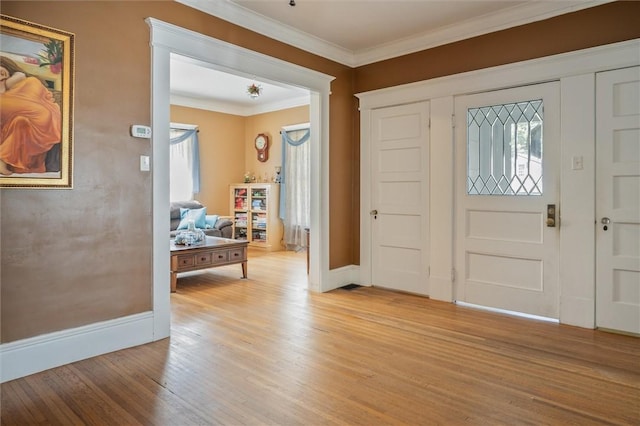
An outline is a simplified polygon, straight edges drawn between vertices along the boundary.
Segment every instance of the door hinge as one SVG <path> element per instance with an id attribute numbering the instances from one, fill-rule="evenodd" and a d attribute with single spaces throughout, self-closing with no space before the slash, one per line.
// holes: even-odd
<path id="1" fill-rule="evenodd" d="M 456 126 L 455 119 L 455 115 L 454 113 L 451 117 L 451 125 L 454 130 Z"/>
<path id="2" fill-rule="evenodd" d="M 451 281 L 454 282 L 455 282 L 456 277 L 456 273 L 455 269 L 451 269 Z"/>

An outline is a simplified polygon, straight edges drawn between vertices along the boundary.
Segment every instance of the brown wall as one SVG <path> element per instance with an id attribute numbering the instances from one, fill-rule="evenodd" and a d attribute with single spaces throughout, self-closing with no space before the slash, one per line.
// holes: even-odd
<path id="1" fill-rule="evenodd" d="M 135 1 L 81 2 L 33 1 L 2 1 L 2 13 L 76 33 L 76 62 L 74 136 L 74 188 L 70 190 L 4 190 L 0 191 L 1 279 L 1 338 L 2 343 L 144 311 L 151 308 L 151 175 L 138 170 L 139 155 L 150 154 L 149 144 L 128 136 L 129 125 L 150 123 L 150 62 L 149 29 L 143 19 L 151 17 L 337 77 L 331 84 L 330 113 L 330 168 L 329 185 L 331 210 L 329 235 L 330 269 L 358 262 L 359 133 L 354 93 L 593 46 L 640 37 L 640 2 L 619 2 L 373 64 L 352 69 L 286 45 L 173 2 Z"/>
<path id="2" fill-rule="evenodd" d="M 307 67 L 336 77 L 330 107 L 338 111 L 345 108 L 339 103 L 350 103 L 352 95 L 351 69 L 264 37 L 174 2 L 135 1 L 79 2 L 36 1 L 32 2 L 2 1 L 2 13 L 74 33 L 76 37 L 74 140 L 74 188 L 69 190 L 30 190 L 4 189 L 0 191 L 1 279 L 1 342 L 8 342 L 150 310 L 152 305 L 151 212 L 151 178 L 149 172 L 139 172 L 139 155 L 151 155 L 149 142 L 129 137 L 130 124 L 150 124 L 150 31 L 143 19 L 151 17 Z M 351 146 L 352 116 L 332 116 L 331 144 Z M 332 225 L 333 245 L 348 245 L 350 224 L 341 221 Z M 330 256 L 332 264 L 345 265 L 353 263 L 349 255 L 338 251 Z M 350 168 L 353 158 L 333 158 L 332 168 Z M 345 205 L 344 192 L 330 195 L 332 204 Z"/>
<path id="3" fill-rule="evenodd" d="M 356 93 L 449 75 L 582 49 L 640 37 L 640 1 L 622 1 L 612 3 L 477 37 L 360 67 L 355 70 L 354 83 Z"/>
<path id="4" fill-rule="evenodd" d="M 270 182 L 275 174 L 275 166 L 282 166 L 282 148 L 281 139 L 279 131 L 284 126 L 309 122 L 309 106 L 300 107 L 294 108 L 251 116 L 246 118 L 246 129 L 245 142 L 246 152 L 245 167 L 244 172 L 248 171 L 255 175 L 258 180 L 264 180 L 265 175 Z M 269 159 L 264 163 L 257 161 L 257 152 L 254 147 L 254 140 L 259 133 L 263 133 L 269 136 L 270 143 Z M 242 179 L 241 175 L 238 179 Z"/>
<path id="5" fill-rule="evenodd" d="M 173 105 L 171 105 L 171 122 L 199 125 L 199 139 L 201 163 L 201 192 L 194 197 L 206 205 L 208 213 L 228 215 L 230 211 L 229 184 L 242 182 L 245 172 L 249 171 L 259 179 L 264 180 L 265 173 L 270 182 L 275 175 L 275 166 L 281 166 L 281 143 L 279 131 L 283 126 L 309 122 L 309 106 L 304 106 L 286 109 L 247 117 Z M 258 162 L 254 143 L 255 137 L 260 133 L 266 133 L 270 138 L 270 149 L 268 161 L 264 163 Z"/>
<path id="6" fill-rule="evenodd" d="M 171 121 L 186 124 L 194 124 L 199 126 L 199 140 L 201 164 L 201 192 L 194 197 L 205 205 L 209 214 L 229 215 L 229 184 L 240 179 L 245 170 L 244 166 L 246 154 L 244 143 L 246 128 L 246 118 L 241 116 L 171 105 Z"/>

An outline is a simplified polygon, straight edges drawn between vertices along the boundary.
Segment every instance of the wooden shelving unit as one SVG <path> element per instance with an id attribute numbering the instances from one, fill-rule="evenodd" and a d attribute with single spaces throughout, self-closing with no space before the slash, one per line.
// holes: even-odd
<path id="1" fill-rule="evenodd" d="M 282 223 L 279 217 L 279 184 L 271 183 L 253 183 L 249 184 L 231 184 L 230 189 L 230 207 L 235 223 L 235 235 L 236 239 L 248 240 L 251 246 L 262 248 L 272 251 L 282 250 L 281 242 L 283 230 Z"/>

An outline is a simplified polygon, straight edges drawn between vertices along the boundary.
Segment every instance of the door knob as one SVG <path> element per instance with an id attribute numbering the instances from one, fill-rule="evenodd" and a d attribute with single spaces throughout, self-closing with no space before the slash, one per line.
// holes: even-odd
<path id="1" fill-rule="evenodd" d="M 546 226 L 549 227 L 555 227 L 556 225 L 556 205 L 554 204 L 548 204 L 547 207 L 547 213 Z"/>
<path id="2" fill-rule="evenodd" d="M 611 221 L 608 217 L 603 217 L 601 220 L 602 225 L 603 223 L 603 230 L 606 231 L 608 230 L 608 225 L 609 225 Z"/>
<path id="3" fill-rule="evenodd" d="M 377 218 L 378 211 L 375 209 L 370 211 L 370 215 L 374 217 L 374 219 L 378 219 Z"/>

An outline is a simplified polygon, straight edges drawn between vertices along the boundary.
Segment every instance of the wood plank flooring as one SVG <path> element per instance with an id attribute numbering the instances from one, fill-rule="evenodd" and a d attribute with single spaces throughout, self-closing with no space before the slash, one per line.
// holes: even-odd
<path id="1" fill-rule="evenodd" d="M 250 251 L 249 280 L 240 280 L 240 267 L 235 265 L 180 276 L 177 293 L 172 295 L 172 338 L 93 358 L 2 384 L 1 425 L 49 424 L 54 425 L 378 425 L 395 424 L 422 425 L 440 424 L 525 425 L 636 425 L 640 424 L 640 338 L 632 337 L 495 314 L 413 296 L 366 287 L 316 294 L 306 291 L 305 253 L 265 253 Z"/>

